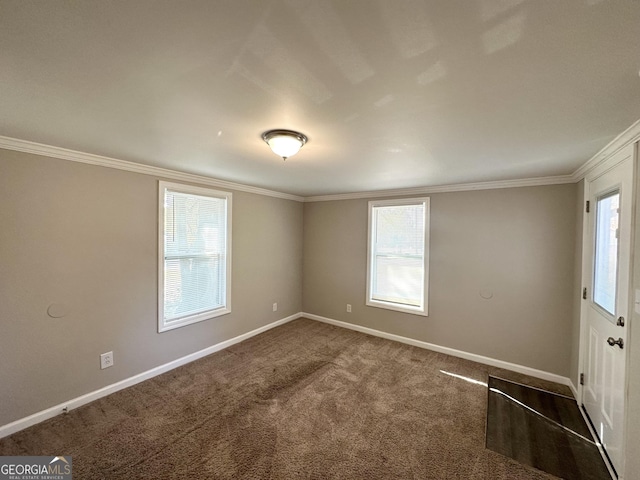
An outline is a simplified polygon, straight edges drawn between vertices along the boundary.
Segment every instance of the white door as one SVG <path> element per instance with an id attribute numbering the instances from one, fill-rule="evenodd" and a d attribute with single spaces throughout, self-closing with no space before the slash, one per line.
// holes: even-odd
<path id="1" fill-rule="evenodd" d="M 583 360 L 584 384 L 582 395 L 582 403 L 615 470 L 622 474 L 624 427 L 625 376 L 628 322 L 633 186 L 633 147 L 629 147 L 615 155 L 607 165 L 617 164 L 596 177 L 587 180 L 585 184 L 585 194 L 589 202 L 589 212 L 586 216 L 587 234 L 585 245 L 584 285 L 586 289 L 586 300 L 583 305 L 586 320 L 583 341 Z"/>

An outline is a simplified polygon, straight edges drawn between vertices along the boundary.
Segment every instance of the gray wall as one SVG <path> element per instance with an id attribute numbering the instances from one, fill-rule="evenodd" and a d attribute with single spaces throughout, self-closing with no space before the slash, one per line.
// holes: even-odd
<path id="1" fill-rule="evenodd" d="M 306 203 L 304 207 L 304 266 L 303 309 L 307 312 L 432 343 L 568 376 L 572 368 L 571 342 L 573 327 L 577 186 L 564 185 L 431 194 L 431 227 L 429 317 L 423 317 L 365 306 L 367 225 L 367 200 L 352 200 Z M 493 298 L 486 301 L 479 296 L 480 290 L 492 290 Z M 346 313 L 346 303 L 353 305 L 353 313 Z"/>
<path id="2" fill-rule="evenodd" d="M 157 177 L 2 150 L 0 151 L 0 426 L 7 423 L 105 386 L 301 311 L 302 255 L 302 203 L 240 192 L 233 192 L 232 314 L 162 333 L 157 333 Z M 68 315 L 58 319 L 49 318 L 46 308 L 53 303 L 66 305 Z M 99 353 L 113 350 L 115 366 L 105 370 L 99 369 Z M 279 312 L 272 312 L 272 302 L 278 302 Z"/>

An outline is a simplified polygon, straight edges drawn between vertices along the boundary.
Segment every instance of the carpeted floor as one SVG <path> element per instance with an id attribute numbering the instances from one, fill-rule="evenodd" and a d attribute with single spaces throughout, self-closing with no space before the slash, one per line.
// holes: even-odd
<path id="1" fill-rule="evenodd" d="M 567 388 L 495 368 L 301 318 L 202 359 L 0 440 L 0 455 L 73 455 L 74 479 L 365 479 L 545 479 L 556 478 L 485 449 L 487 389 L 488 374 L 570 395 Z"/>

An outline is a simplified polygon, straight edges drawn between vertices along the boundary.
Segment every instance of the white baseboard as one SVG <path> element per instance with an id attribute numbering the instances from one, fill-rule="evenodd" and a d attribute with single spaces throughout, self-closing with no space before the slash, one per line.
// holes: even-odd
<path id="1" fill-rule="evenodd" d="M 569 386 L 576 395 L 577 393 L 569 378 L 548 372 L 496 359 L 441 346 L 414 339 L 393 334 L 349 323 L 328 318 L 313 314 L 304 313 L 300 316 L 307 318 L 383 338 L 438 352 L 484 364 L 517 372 L 545 380 Z"/>
<path id="2" fill-rule="evenodd" d="M 164 373 L 173 369 L 229 347 L 271 329 L 289 322 L 300 317 L 302 313 L 298 313 L 276 321 L 251 331 L 164 364 L 105 387 L 36 413 L 0 427 L 0 438 L 2 438 L 63 413 L 65 409 L 69 411 L 108 395 Z"/>
<path id="3" fill-rule="evenodd" d="M 569 381 L 568 385 L 571 390 L 576 401 L 578 400 L 578 391 L 575 385 L 571 379 L 569 377 Z"/>

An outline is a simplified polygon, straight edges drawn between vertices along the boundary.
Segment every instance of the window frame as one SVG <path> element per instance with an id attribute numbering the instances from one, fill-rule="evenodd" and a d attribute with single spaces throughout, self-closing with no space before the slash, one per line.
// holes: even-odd
<path id="1" fill-rule="evenodd" d="M 232 231 L 232 193 L 209 188 L 171 182 L 159 181 L 158 196 L 158 326 L 159 333 L 189 325 L 231 313 Z M 224 295 L 225 301 L 223 306 L 168 321 L 164 317 L 165 281 L 165 263 L 166 259 L 165 250 L 165 199 L 167 190 L 184 194 L 209 197 L 225 200 L 226 227 L 225 236 L 225 259 L 226 263 L 225 276 L 225 290 Z"/>
<path id="2" fill-rule="evenodd" d="M 429 278 L 429 257 L 430 235 L 430 197 L 419 197 L 415 198 L 407 198 L 387 200 L 373 200 L 368 202 L 367 258 L 366 299 L 366 305 L 369 306 L 379 308 L 422 316 L 428 316 Z M 424 271 L 423 284 L 423 292 L 422 305 L 416 306 L 374 299 L 372 297 L 372 276 L 375 271 L 374 264 L 374 237 L 375 229 L 373 211 L 377 207 L 417 205 L 422 203 L 424 207 L 424 244 L 423 267 Z"/>

